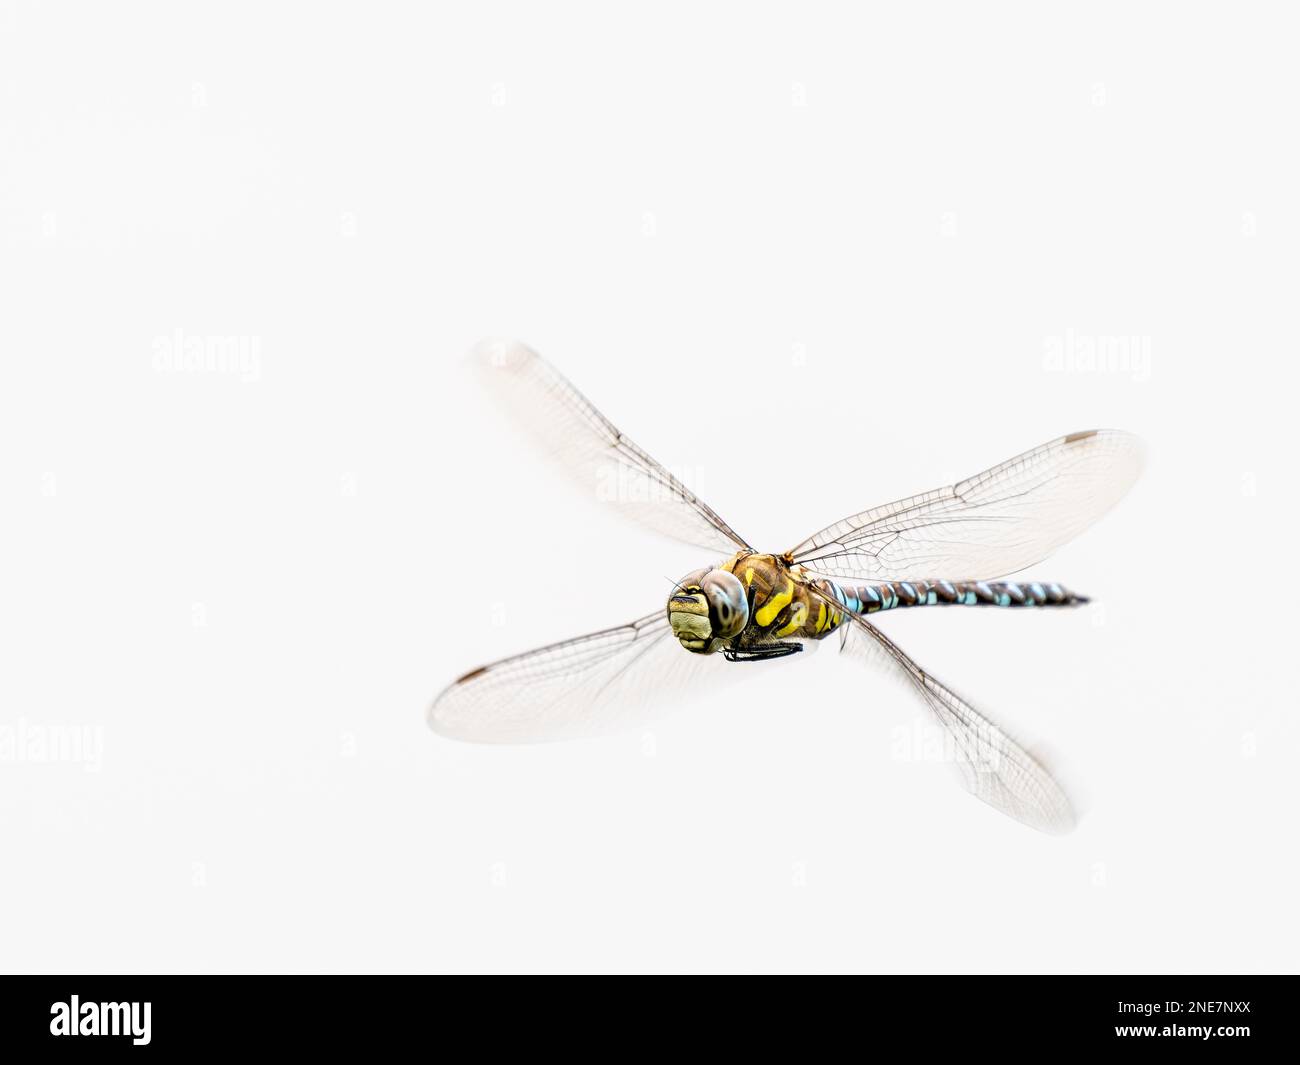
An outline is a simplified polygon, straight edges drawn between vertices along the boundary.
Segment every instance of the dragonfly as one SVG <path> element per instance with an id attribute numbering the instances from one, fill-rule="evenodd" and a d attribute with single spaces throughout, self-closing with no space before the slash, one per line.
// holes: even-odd
<path id="1" fill-rule="evenodd" d="M 492 391 L 581 485 L 644 527 L 705 550 L 714 561 L 675 581 L 665 604 L 635 620 L 482 665 L 461 675 L 436 697 L 427 714 L 432 730 L 450 738 L 487 743 L 536 742 L 604 734 L 639 721 L 644 710 L 674 704 L 735 670 L 730 664 L 779 661 L 837 633 L 843 650 L 874 668 L 886 670 L 916 693 L 941 725 L 962 785 L 973 795 L 1025 825 L 1056 835 L 1072 830 L 1077 819 L 1068 795 L 1045 761 L 916 662 L 880 629 L 877 614 L 926 606 L 978 606 L 1006 609 L 1073 608 L 1090 600 L 1056 583 L 1006 579 L 1037 563 L 1092 524 L 1125 494 L 1141 472 L 1142 446 L 1130 433 L 1102 428 L 1067 434 L 957 483 L 849 515 L 780 554 L 757 550 L 679 479 L 624 434 L 544 358 L 518 342 L 489 341 L 473 350 L 470 361 Z"/>

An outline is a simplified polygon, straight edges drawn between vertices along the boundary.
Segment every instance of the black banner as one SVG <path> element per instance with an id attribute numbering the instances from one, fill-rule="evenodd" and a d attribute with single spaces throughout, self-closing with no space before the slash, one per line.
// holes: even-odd
<path id="1" fill-rule="evenodd" d="M 1224 1055 L 1284 1050 L 1295 1043 L 1294 977 L 1185 977 L 869 977 L 849 992 L 807 1001 L 755 983 L 724 998 L 699 991 L 660 1005 L 640 991 L 633 999 L 612 984 L 551 1000 L 544 992 L 518 996 L 496 988 L 488 994 L 472 980 L 428 977 L 288 976 L 16 976 L 5 978 L 0 1015 L 5 1049 L 57 1054 L 120 1051 L 135 1055 L 236 1051 L 252 1047 L 368 1053 L 411 1046 L 412 1038 L 452 1050 L 468 1036 L 507 1040 L 516 1032 L 609 1042 L 610 1026 L 634 1036 L 638 1050 L 647 1040 L 680 1040 L 686 1027 L 729 1041 L 767 1040 L 775 1035 L 822 1045 L 826 1039 L 851 1037 L 858 1046 L 913 1046 L 919 1051 L 950 1049 L 981 1053 L 1006 1045 L 1097 1050 L 1132 1044 L 1139 1053 L 1168 1050 Z"/>

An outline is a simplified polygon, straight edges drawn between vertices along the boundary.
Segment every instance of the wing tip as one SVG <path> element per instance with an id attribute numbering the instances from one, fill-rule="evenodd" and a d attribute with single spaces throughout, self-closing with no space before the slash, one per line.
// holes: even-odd
<path id="1" fill-rule="evenodd" d="M 1033 825 L 1045 834 L 1056 837 L 1068 835 L 1077 828 L 1082 814 L 1079 785 L 1070 768 L 1070 763 L 1048 742 L 1041 740 L 1026 748 L 1026 753 L 1041 767 L 1053 787 L 1054 795 L 1049 791 L 1045 805 L 1046 815 Z"/>
<path id="2" fill-rule="evenodd" d="M 1069 835 L 1074 832 L 1078 825 L 1078 816 L 1073 807 L 1067 804 L 1064 808 L 1060 810 L 1051 818 L 1034 826 L 1046 835 L 1059 838 Z"/>
<path id="3" fill-rule="evenodd" d="M 446 693 L 446 689 L 430 703 L 425 712 L 425 718 L 426 724 L 435 734 L 442 735 L 446 735 L 439 717 L 439 705 Z"/>
<path id="4" fill-rule="evenodd" d="M 1109 458 L 1119 490 L 1116 499 L 1121 498 L 1137 480 L 1146 464 L 1146 445 L 1141 437 L 1127 430 L 1100 428 L 1069 433 L 1060 440 L 1067 449 L 1075 445 L 1098 446 Z"/>
<path id="5" fill-rule="evenodd" d="M 434 733 L 450 738 L 459 738 L 456 730 L 446 719 L 446 697 L 466 683 L 486 673 L 490 667 L 485 665 L 472 669 L 454 680 L 435 697 L 425 712 L 426 724 Z"/>

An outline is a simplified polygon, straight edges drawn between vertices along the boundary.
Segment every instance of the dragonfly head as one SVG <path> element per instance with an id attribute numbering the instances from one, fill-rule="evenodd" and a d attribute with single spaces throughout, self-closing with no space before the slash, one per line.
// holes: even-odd
<path id="1" fill-rule="evenodd" d="M 742 633 L 749 619 L 749 606 L 744 587 L 735 575 L 723 569 L 698 570 L 682 579 L 670 597 L 667 606 L 668 617 L 673 633 L 688 651 L 705 654 L 716 652 L 725 642 Z"/>

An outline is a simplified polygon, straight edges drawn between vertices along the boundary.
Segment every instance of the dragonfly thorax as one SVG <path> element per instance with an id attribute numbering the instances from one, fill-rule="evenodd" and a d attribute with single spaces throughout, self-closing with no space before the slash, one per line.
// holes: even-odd
<path id="1" fill-rule="evenodd" d="M 713 653 L 742 632 L 749 620 L 749 606 L 744 587 L 735 574 L 723 569 L 703 569 L 688 575 L 679 582 L 667 604 L 668 619 L 673 632 L 686 650 L 703 654 Z"/>

